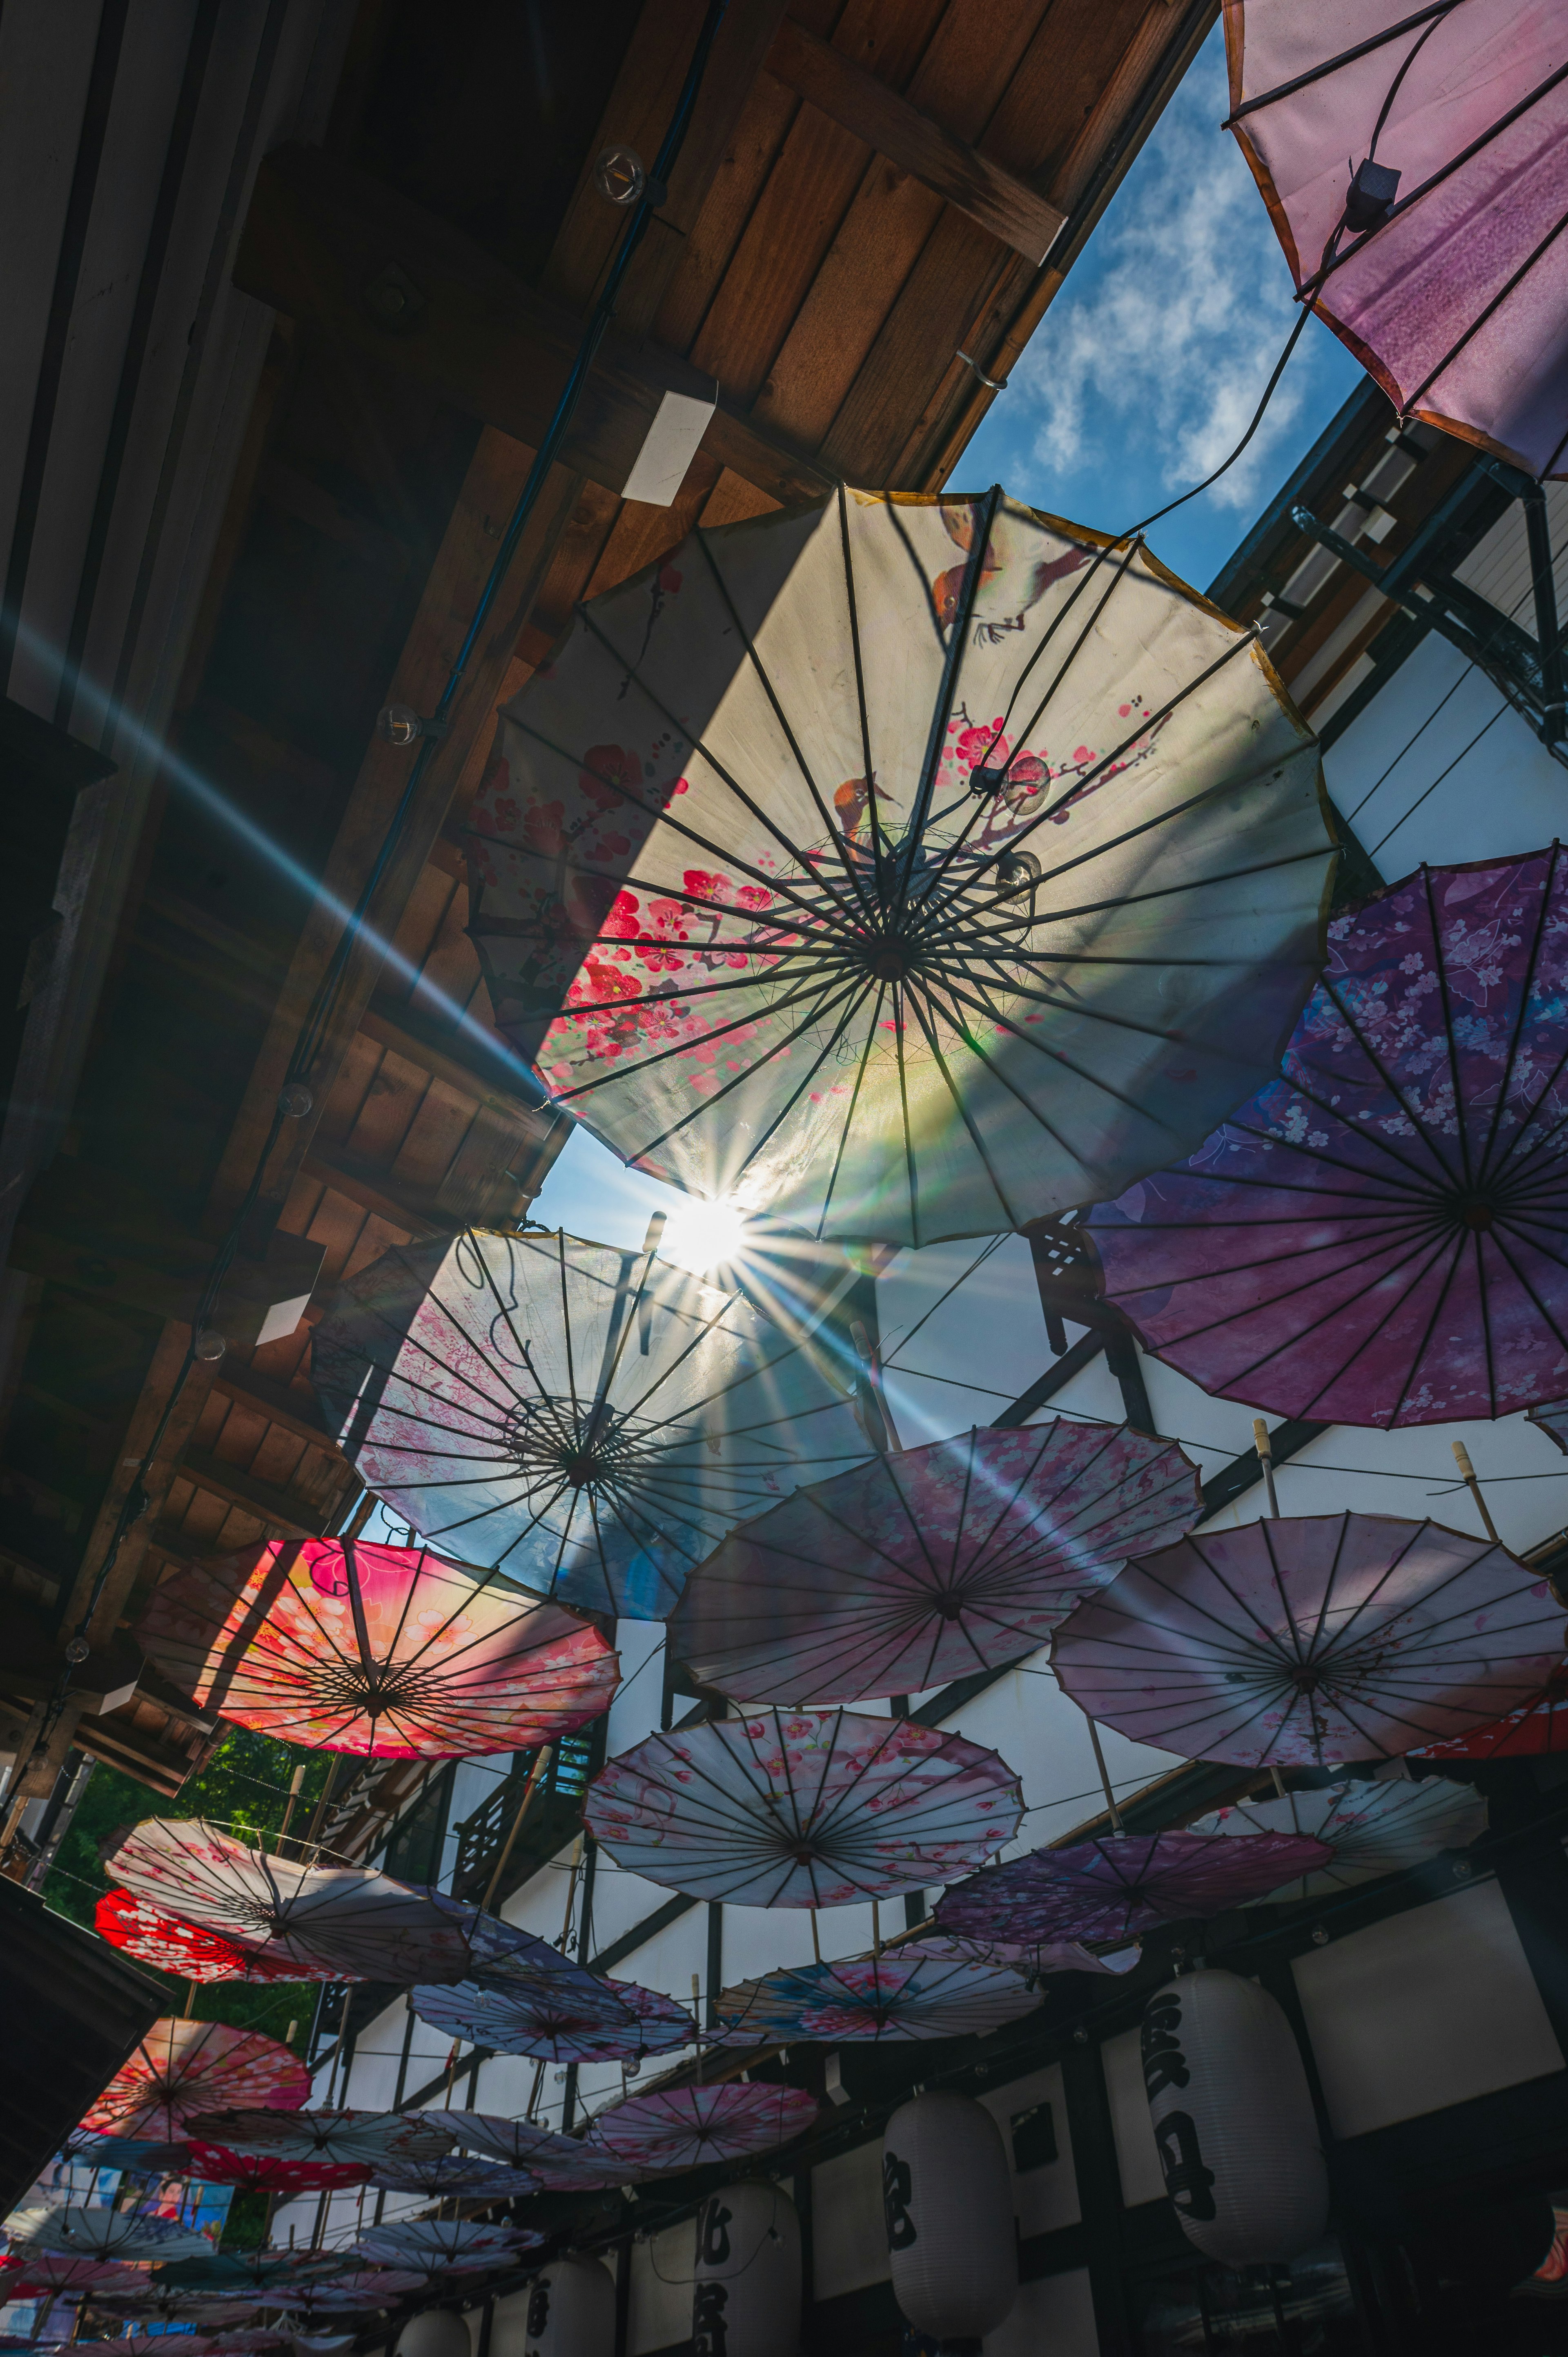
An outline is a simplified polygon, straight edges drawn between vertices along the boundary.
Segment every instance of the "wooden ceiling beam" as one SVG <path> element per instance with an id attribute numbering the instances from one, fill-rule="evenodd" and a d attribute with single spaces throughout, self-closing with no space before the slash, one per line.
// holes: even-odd
<path id="1" fill-rule="evenodd" d="M 313 1540 L 325 1534 L 323 1517 L 309 1502 L 205 1450 L 188 1448 L 174 1478 L 187 1480 L 224 1502 L 292 1537 Z"/>
<path id="2" fill-rule="evenodd" d="M 441 1215 L 433 1203 L 421 1203 L 402 1189 L 392 1172 L 317 1141 L 302 1160 L 302 1175 L 334 1189 L 349 1200 L 413 1240 L 432 1240 L 453 1233 L 456 1222 Z"/>
<path id="3" fill-rule="evenodd" d="M 226 1361 L 220 1363 L 212 1389 L 333 1458 L 342 1459 L 342 1452 L 336 1438 L 325 1429 L 314 1399 L 292 1386 L 274 1381 L 248 1366 Z"/>
<path id="4" fill-rule="evenodd" d="M 498 1036 L 492 1054 L 484 1038 L 471 1030 L 459 1034 L 426 1028 L 417 1011 L 401 1001 L 377 994 L 359 1026 L 363 1036 L 470 1099 L 538 1129 L 542 1140 L 555 1123 L 569 1130 L 571 1116 L 538 1106 L 517 1085 L 528 1070 Z"/>

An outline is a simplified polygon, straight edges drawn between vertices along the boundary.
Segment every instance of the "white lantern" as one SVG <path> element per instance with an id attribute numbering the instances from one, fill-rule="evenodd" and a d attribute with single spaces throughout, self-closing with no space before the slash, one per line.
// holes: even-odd
<path id="1" fill-rule="evenodd" d="M 542 2270 L 525 2294 L 498 2305 L 492 2326 L 489 2357 L 613 2357 L 616 2323 L 615 2281 L 607 2269 L 599 2260 L 580 2256 L 559 2259 Z M 517 2329 L 520 2319 L 523 2328 L 520 2341 Z"/>
<path id="2" fill-rule="evenodd" d="M 471 2341 L 465 2317 L 451 2309 L 429 2309 L 413 2317 L 402 2331 L 396 2344 L 397 2357 L 471 2357 Z"/>
<path id="3" fill-rule="evenodd" d="M 940 2341 L 977 2340 L 1004 2321 L 1017 2294 L 1017 2255 L 1011 2176 L 1003 2136 L 992 2115 L 978 2103 L 959 2093 L 937 2091 L 922 2094 L 898 2107 L 887 2124 L 884 2146 L 884 2198 L 893 2290 L 900 2310 L 916 2330 Z"/>
<path id="4" fill-rule="evenodd" d="M 1279 2004 L 1253 1983 L 1224 1971 L 1199 1969 L 1173 1980 L 1151 1997 L 1142 2026 L 1142 2058 L 1151 2116 L 1167 2191 L 1187 2240 L 1208 2257 L 1233 2266 L 1285 2262 L 1317 2242 L 1326 2228 L 1328 2204 L 1327 2177 L 1309 2090 L 1294 2035 Z"/>
<path id="5" fill-rule="evenodd" d="M 801 2304 L 801 2255 L 799 2217 L 789 2198 L 774 2185 L 752 2181 L 734 2184 L 707 2198 L 698 2213 L 693 2292 L 693 2357 L 796 2357 L 800 2341 Z"/>

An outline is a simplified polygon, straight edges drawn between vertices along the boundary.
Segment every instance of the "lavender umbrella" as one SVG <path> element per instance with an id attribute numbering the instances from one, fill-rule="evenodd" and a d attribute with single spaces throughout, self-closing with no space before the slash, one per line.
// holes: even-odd
<path id="1" fill-rule="evenodd" d="M 1330 925 L 1330 965 L 1295 1028 L 1279 1077 L 1241 1107 L 1194 1155 L 1088 1215 L 1110 1297 L 1128 1314 L 1143 1344 L 1208 1391 L 1288 1415 L 1383 1427 L 1504 1415 L 1568 1392 L 1568 871 L 1557 847 L 1509 862 L 1419 871 Z"/>
<path id="2" fill-rule="evenodd" d="M 490 2197 L 500 2199 L 539 2191 L 542 2180 L 533 2172 L 458 2154 L 446 2154 L 424 2159 L 388 2160 L 371 2171 L 371 2183 L 388 2190 L 419 2193 L 434 2199 L 451 2197 Z"/>
<path id="3" fill-rule="evenodd" d="M 399 2221 L 367 2229 L 348 2257 L 424 2276 L 493 2269 L 505 2265 L 523 2251 L 539 2246 L 543 2238 L 535 2233 L 459 2220 Z"/>
<path id="4" fill-rule="evenodd" d="M 1015 1973 L 924 1951 L 913 1944 L 898 1952 L 780 1970 L 721 1993 L 716 2009 L 726 2042 L 774 2040 L 899 2042 L 963 2035 L 984 2035 L 1034 2009 L 1041 2000 Z"/>
<path id="5" fill-rule="evenodd" d="M 1433 1776 L 1419 1781 L 1337 1783 L 1327 1790 L 1291 1792 L 1271 1800 L 1235 1804 L 1198 1822 L 1193 1831 L 1240 1837 L 1273 1832 L 1308 1834 L 1330 1846 L 1330 1858 L 1274 1893 L 1280 1899 L 1304 1898 L 1339 1889 L 1421 1865 L 1444 1851 L 1466 1848 L 1487 1826 L 1487 1803 L 1470 1788 Z"/>
<path id="6" fill-rule="evenodd" d="M 517 1960 L 454 1986 L 416 1986 L 411 1998 L 418 2017 L 444 2034 L 501 2053 L 530 2054 L 558 2061 L 639 2051 L 639 2029 L 631 2009 L 611 1985 L 540 1942 Z"/>
<path id="7" fill-rule="evenodd" d="M 1274 1890 L 1287 1878 L 1325 1864 L 1332 1854 L 1326 1843 L 1308 1837 L 1273 1834 L 1230 1838 L 1168 1831 L 1155 1835 L 1117 1835 L 1063 1848 L 1039 1850 L 974 1877 L 945 1894 L 935 1912 L 941 1927 L 963 1936 L 1025 1943 L 1065 1939 L 1109 1943 L 1124 1941 L 1159 1922 L 1217 1915 Z"/>
<path id="8" fill-rule="evenodd" d="M 1062 1686 L 1087 1713 L 1140 1741 L 1200 1757 L 1252 1764 L 1312 1765 L 1398 1755 L 1420 1744 L 1466 1733 L 1532 1696 L 1562 1655 L 1562 1612 L 1544 1585 L 1499 1545 L 1425 1522 L 1348 1512 L 1337 1516 L 1271 1520 L 1190 1535 L 1163 1553 L 1136 1562 L 1071 1616 L 1056 1636 L 1052 1661 Z"/>
<path id="9" fill-rule="evenodd" d="M 980 1430 L 871 1462 L 804 1490 L 736 1531 L 694 1572 L 670 1622 L 671 1649 L 703 1683 L 755 1702 L 828 1703 L 925 1690 L 1036 1649 L 1083 1595 L 1110 1579 L 1132 1554 L 1148 1552 L 1180 1535 L 1200 1512 L 1197 1471 L 1178 1448 L 1136 1432 L 1058 1421 L 1040 1428 Z"/>
<path id="10" fill-rule="evenodd" d="M 817 2116 L 817 2100 L 805 2091 L 783 2085 L 732 2083 L 650 2092 L 618 2104 L 596 2115 L 585 2143 L 600 2153 L 630 2166 L 631 2171 L 688 2169 L 712 2161 L 735 2159 L 774 2149 L 802 2133 Z"/>
<path id="11" fill-rule="evenodd" d="M 582 2138 L 559 2134 L 528 2121 L 467 2111 L 452 2111 L 442 2115 L 461 2144 L 508 2166 L 529 2169 L 551 2189 L 588 2190 L 623 2182 L 637 2172 L 625 2163 L 592 2150 Z"/>

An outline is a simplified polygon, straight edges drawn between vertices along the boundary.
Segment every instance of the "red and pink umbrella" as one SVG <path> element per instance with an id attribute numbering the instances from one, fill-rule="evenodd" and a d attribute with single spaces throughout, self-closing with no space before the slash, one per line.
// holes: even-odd
<path id="1" fill-rule="evenodd" d="M 526 1594 L 498 1571 L 479 1572 L 418 1548 L 337 1540 L 271 1542 L 208 1565 L 188 1566 L 156 1591 L 136 1635 L 147 1654 L 203 1707 L 274 1738 L 323 1749 L 392 1759 L 480 1755 L 535 1747 L 571 1734 L 607 1708 L 619 1675 L 616 1653 L 597 1629 L 564 1608 Z"/>
<path id="2" fill-rule="evenodd" d="M 83 2126 L 103 2132 L 178 2138 L 197 2115 L 231 2106 L 296 2112 L 312 2093 L 309 2073 L 287 2047 L 259 2033 L 218 2023 L 166 2018 L 153 2024 L 84 2117 Z"/>
<path id="3" fill-rule="evenodd" d="M 1140 1741 L 1198 1757 L 1250 1764 L 1309 1765 L 1398 1756 L 1418 1746 L 1467 1734 L 1532 1697 L 1562 1658 L 1562 1611 L 1541 1581 L 1493 1541 L 1392 1516 L 1349 1514 L 1254 1522 L 1231 1530 L 1197 1533 L 1132 1566 L 1072 1615 L 1056 1636 L 1052 1661 L 1062 1686 L 1087 1713 Z"/>
<path id="4" fill-rule="evenodd" d="M 1434 1760 L 1484 1760 L 1552 1755 L 1568 1751 L 1568 1663 L 1559 1663 L 1534 1692 L 1526 1695 L 1500 1716 L 1444 1740 L 1415 1747 L 1412 1756 Z"/>
<path id="5" fill-rule="evenodd" d="M 1562 1397 L 1568 1387 L 1568 868 L 1558 846 L 1523 859 L 1420 871 L 1329 925 L 1329 967 L 1295 1028 L 1280 1076 L 1240 1109 L 1187 1160 L 1144 1180 L 1088 1216 L 1110 1297 L 1128 1316 L 1144 1345 L 1209 1392 L 1293 1416 L 1383 1427 L 1498 1415 Z"/>
<path id="6" fill-rule="evenodd" d="M 1201 1512 L 1197 1471 L 1179 1448 L 1132 1430 L 1057 1421 L 1043 1427 L 979 1430 L 870 1462 L 804 1490 L 735 1532 L 693 1574 L 669 1624 L 671 1649 L 703 1684 L 755 1702 L 822 1704 L 924 1691 L 1036 1649 L 1084 1595 L 1113 1577 L 1129 1556 L 1169 1544 Z"/>
<path id="7" fill-rule="evenodd" d="M 1036 2008 L 1041 2000 L 1016 1974 L 911 1945 L 881 1954 L 779 1970 L 721 1993 L 717 2009 L 725 2041 L 901 2041 L 988 2034 Z"/>
<path id="8" fill-rule="evenodd" d="M 245 1948 L 213 1932 L 161 1912 L 129 1891 L 113 1889 L 98 1902 L 93 1923 L 97 1932 L 110 1943 L 159 1969 L 200 1984 L 232 1981 L 261 1982 L 302 1978 L 301 1965 L 285 1951 L 278 1956 L 259 1948 Z"/>
<path id="9" fill-rule="evenodd" d="M 1271 1833 L 1232 1837 L 1169 1832 L 1151 1835 L 1116 1835 L 1066 1847 L 1037 1850 L 947 1891 L 936 1910 L 939 1924 L 962 1936 L 1026 1943 L 1064 1939 L 1108 1943 L 1123 1942 L 1158 1923 L 1216 1915 L 1261 1898 L 1290 1878 L 1326 1863 L 1333 1854 L 1326 1843 L 1310 1837 Z"/>
<path id="10" fill-rule="evenodd" d="M 264 2190 L 286 2198 L 296 2193 L 339 2189 L 368 2182 L 371 2172 L 366 2164 L 306 2159 L 257 2153 L 249 2154 L 192 2138 L 183 2173 L 199 2181 L 230 2185 L 244 2190 Z"/>
<path id="11" fill-rule="evenodd" d="M 709 2087 L 692 2086 L 634 2096 L 597 2115 L 585 2144 L 630 2169 L 652 2171 L 684 2169 L 712 2162 L 739 2159 L 778 2148 L 804 2132 L 817 2116 L 817 2100 L 805 2091 L 781 2085 L 725 2083 Z"/>
<path id="12" fill-rule="evenodd" d="M 1013 1837 L 1024 1811 L 1017 1779 L 998 1757 L 955 1734 L 911 1721 L 838 1712 L 763 1710 L 656 1736 L 609 1762 L 589 1787 L 584 1822 L 624 1868 L 683 1893 L 753 1906 L 831 1907 L 954 1879 Z"/>

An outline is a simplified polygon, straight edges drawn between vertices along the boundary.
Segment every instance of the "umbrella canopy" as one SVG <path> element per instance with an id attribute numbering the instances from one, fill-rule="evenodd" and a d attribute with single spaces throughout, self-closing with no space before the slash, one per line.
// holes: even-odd
<path id="1" fill-rule="evenodd" d="M 1015 1229 L 1035 1217 L 1107 1195 L 1188 1145 L 1266 1073 L 1316 967 L 1326 852 L 1314 744 L 1251 637 L 1201 602 L 1143 552 L 1003 500 L 843 493 L 757 522 L 696 533 L 670 561 L 582 608 L 565 644 L 500 717 L 497 747 L 468 821 L 471 923 L 499 1025 L 570 1109 L 624 1158 L 699 1194 L 766 1210 L 814 1233 L 910 1245 Z"/>
<path id="2" fill-rule="evenodd" d="M 435 1890 L 405 1884 L 371 1869 L 324 1865 L 306 1867 L 240 1842 L 207 1820 L 146 1820 L 120 1841 L 105 1862 L 134 1896 L 242 1944 L 248 1942 L 296 1958 L 302 1977 L 395 1981 L 459 1976 L 476 1962 L 507 1952 L 517 1941 L 509 1927 Z"/>
<path id="3" fill-rule="evenodd" d="M 1282 1885 L 1272 1896 L 1281 1900 L 1305 1898 L 1343 1889 L 1424 1864 L 1444 1851 L 1466 1848 L 1487 1826 L 1487 1803 L 1471 1788 L 1432 1776 L 1418 1782 L 1341 1782 L 1325 1790 L 1293 1792 L 1268 1801 L 1235 1804 L 1197 1823 L 1193 1832 L 1233 1836 L 1262 1833 L 1301 1833 L 1326 1844 L 1331 1854 L 1322 1864 Z"/>
<path id="4" fill-rule="evenodd" d="M 721 1993 L 717 2008 L 721 2028 L 730 2040 L 901 2041 L 989 2033 L 1035 2008 L 1041 2000 L 1014 1973 L 938 1953 L 913 1943 L 894 1953 L 780 1970 Z"/>
<path id="5" fill-rule="evenodd" d="M 463 2153 L 449 2153 L 432 2158 L 390 2160 L 380 2165 L 372 2173 L 373 2183 L 387 2190 L 421 2193 L 432 2198 L 486 2195 L 505 2198 L 539 2191 L 542 2180 L 532 2171 L 477 2158 Z"/>
<path id="6" fill-rule="evenodd" d="M 30 2262 L 35 2254 L 121 2261 L 172 2260 L 211 2253 L 211 2241 L 171 2220 L 106 2207 L 81 2208 L 64 2206 L 25 2210 L 13 2213 L 5 2225 L 13 2253 Z"/>
<path id="7" fill-rule="evenodd" d="M 1562 1656 L 1562 1612 L 1541 1582 L 1495 1542 L 1393 1516 L 1349 1514 L 1270 1520 L 1196 1534 L 1133 1565 L 1073 1614 L 1056 1636 L 1052 1661 L 1063 1688 L 1092 1717 L 1140 1740 L 1197 1757 L 1250 1764 L 1311 1765 L 1397 1756 L 1422 1743 L 1466 1733 L 1531 1696 Z"/>
<path id="8" fill-rule="evenodd" d="M 690 1579 L 670 1624 L 670 1647 L 703 1684 L 754 1702 L 822 1704 L 924 1691 L 1037 1648 L 1083 1596 L 1113 1577 L 1128 1558 L 1176 1539 L 1201 1513 L 1197 1471 L 1178 1448 L 1133 1431 L 1057 1421 L 1042 1427 L 979 1430 L 870 1462 L 798 1493 L 727 1538 Z"/>
<path id="9" fill-rule="evenodd" d="M 1274 1890 L 1286 1877 L 1325 1864 L 1331 1854 L 1325 1842 L 1292 1834 L 1255 1834 L 1244 1842 L 1180 1831 L 1150 1835 L 1118 1835 L 1061 1848 L 1037 1850 L 946 1891 L 936 1910 L 939 1924 L 961 1935 L 1026 1943 L 1062 1939 L 1106 1943 L 1124 1941 L 1157 1923 L 1219 1914 Z"/>
<path id="10" fill-rule="evenodd" d="M 93 1926 L 101 1937 L 146 1964 L 200 1984 L 231 1981 L 260 1982 L 301 1978 L 300 1965 L 289 1953 L 274 1953 L 263 1948 L 245 1948 L 211 1931 L 162 1912 L 125 1889 L 113 1889 L 97 1902 Z"/>
<path id="11" fill-rule="evenodd" d="M 804 2132 L 817 2115 L 817 2100 L 804 2090 L 760 2083 L 685 2087 L 634 2096 L 596 2115 L 585 2141 L 630 2170 L 676 2170 L 771 2151 Z"/>
<path id="12" fill-rule="evenodd" d="M 347 2263 L 338 2252 L 298 2252 L 271 2248 L 213 2254 L 207 2244 L 209 2256 L 181 2259 L 161 2269 L 157 2289 L 176 2294 L 197 2295 L 244 2290 L 269 2305 L 276 2305 L 275 2293 L 341 2275 Z"/>
<path id="13" fill-rule="evenodd" d="M 505 2265 L 519 2253 L 538 2246 L 544 2238 L 534 2233 L 459 2220 L 420 2220 L 382 2224 L 367 2231 L 349 2255 L 421 2276 L 492 2269 Z"/>
<path id="14" fill-rule="evenodd" d="M 1539 476 L 1560 473 L 1568 428 L 1568 256 L 1559 156 L 1568 115 L 1560 12 L 1553 6 L 1520 9 L 1509 0 L 1447 0 L 1412 11 L 1403 0 L 1322 0 L 1308 10 L 1289 0 L 1231 0 L 1225 12 L 1232 111 L 1230 122 L 1261 188 L 1298 286 L 1405 415 L 1416 414 Z"/>
<path id="15" fill-rule="evenodd" d="M 178 2169 L 188 2157 L 189 2146 L 185 2140 L 167 2142 L 153 2139 L 106 2136 L 79 2128 L 69 2137 L 63 2149 L 64 2157 L 82 2166 L 97 2169 L 110 2169 L 135 2173 L 167 2174 Z"/>
<path id="16" fill-rule="evenodd" d="M 146 2326 L 156 2322 L 192 2325 L 198 2331 L 205 2327 L 242 2325 L 256 2312 L 252 2299 L 223 2299 L 194 2294 L 156 2298 L 156 2287 L 145 2277 L 139 2277 L 143 2298 L 113 2297 L 101 2302 L 106 2312 Z"/>
<path id="17" fill-rule="evenodd" d="M 1384 1427 L 1503 1415 L 1563 1394 L 1568 1373 L 1568 868 L 1558 846 L 1525 859 L 1417 872 L 1331 924 L 1329 966 L 1289 1041 L 1282 1071 L 1187 1161 L 1143 1182 L 1089 1218 L 1109 1295 L 1128 1315 L 1143 1344 L 1208 1391 L 1294 1416 Z"/>
<path id="18" fill-rule="evenodd" d="M 101 2296 L 140 2290 L 148 2279 L 133 2266 L 84 2254 L 46 2251 L 35 2244 L 28 2244 L 0 2256 L 0 2299 L 8 2300 L 35 2294 L 51 2298 Z"/>
<path id="19" fill-rule="evenodd" d="M 1098 1976 L 1117 1976 L 1133 1967 L 1140 1959 L 1135 1944 L 1106 1956 L 1098 1955 L 1077 1940 L 1042 1940 L 1028 1942 L 993 1938 L 964 1938 L 927 1934 L 918 1943 L 920 1957 L 1004 1968 L 1023 1976 L 1031 1986 L 1052 1972 L 1077 1971 Z M 917 1952 L 917 1943 L 901 1943 L 893 1953 L 897 1957 Z"/>
<path id="20" fill-rule="evenodd" d="M 910 1721 L 835 1712 L 763 1710 L 650 1738 L 608 1763 L 588 1788 L 584 1822 L 624 1868 L 693 1896 L 757 1906 L 825 1908 L 953 1879 L 1013 1837 L 1024 1810 L 1017 1779 L 998 1757 L 955 1734 Z"/>
<path id="21" fill-rule="evenodd" d="M 452 1987 L 415 1988 L 412 1997 L 418 2016 L 445 2034 L 499 2052 L 538 2056 L 556 2062 L 630 2057 L 678 2050 L 692 2042 L 696 2030 L 691 2012 L 657 1992 L 594 1975 L 547 1950 L 555 1968 L 541 1971 L 512 1965 Z"/>
<path id="22" fill-rule="evenodd" d="M 348 2187 L 368 2181 L 371 2174 L 368 2165 L 238 2152 L 227 2147 L 192 2139 L 183 2173 L 199 2181 L 224 2184 L 249 2190 L 261 2190 L 285 2197 L 296 2193 Z"/>
<path id="23" fill-rule="evenodd" d="M 461 2144 L 507 2166 L 526 2168 L 548 2187 L 585 2190 L 628 2181 L 628 2169 L 588 2147 L 583 2139 L 556 2133 L 529 2122 L 471 2112 L 452 2111 L 442 2115 Z"/>
<path id="24" fill-rule="evenodd" d="M 1411 1757 L 1436 1760 L 1469 1760 L 1552 1755 L 1568 1750 L 1568 1663 L 1560 1663 L 1533 1693 L 1529 1693 L 1496 1718 L 1440 1741 L 1413 1747 Z"/>
<path id="25" fill-rule="evenodd" d="M 154 2023 L 84 2117 L 84 2126 L 102 2131 L 177 2138 L 197 2113 L 232 2106 L 297 2110 L 312 2093 L 309 2073 L 287 2047 L 259 2033 L 218 2023 L 166 2018 Z"/>
<path id="26" fill-rule="evenodd" d="M 390 2158 L 435 2158 L 451 2150 L 455 2140 L 443 2114 L 426 2111 L 384 2113 L 356 2109 L 310 2110 L 285 2115 L 268 2112 L 235 2112 L 206 2115 L 192 2122 L 193 2136 L 242 2154 L 363 2167 L 369 2171 Z"/>
<path id="27" fill-rule="evenodd" d="M 758 1512 L 806 1479 L 863 1458 L 867 1450 L 842 1372 L 799 1320 L 789 1332 L 746 1302 L 659 1259 L 542 1231 L 521 1234 L 467 1232 L 453 1242 L 393 1249 L 349 1281 L 313 1342 L 313 1380 L 363 1480 L 423 1533 L 564 1602 L 640 1620 L 665 1617 L 691 1569 L 739 1517 Z"/>
<path id="28" fill-rule="evenodd" d="M 424 2288 L 427 2277 L 424 2270 L 358 2266 L 339 2255 L 339 2270 L 326 2281 L 293 2287 L 268 2287 L 267 2304 L 307 2322 L 317 2315 L 340 2316 L 390 2308 L 410 2293 Z"/>
<path id="29" fill-rule="evenodd" d="M 557 1605 L 542 1603 L 497 1573 L 478 1573 L 419 1548 L 325 1540 L 274 1542 L 179 1572 L 157 1589 L 136 1634 L 145 1652 L 202 1706 L 276 1738 L 328 1750 L 392 1759 L 472 1756 L 539 1746 L 570 1734 L 607 1709 L 619 1676 L 616 1653 L 599 1630 Z"/>

